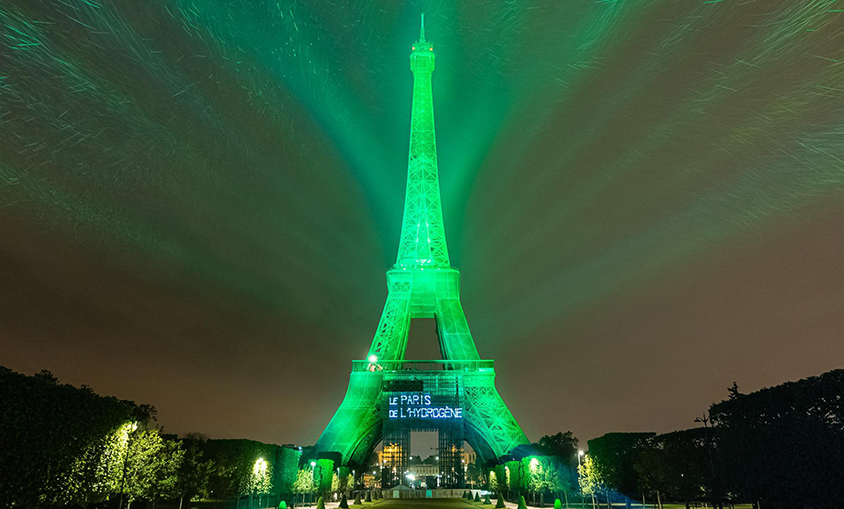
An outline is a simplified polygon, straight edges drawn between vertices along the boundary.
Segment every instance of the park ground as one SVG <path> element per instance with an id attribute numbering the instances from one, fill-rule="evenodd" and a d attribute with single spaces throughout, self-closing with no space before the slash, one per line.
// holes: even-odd
<path id="1" fill-rule="evenodd" d="M 383 499 L 372 502 L 364 502 L 359 505 L 352 504 L 349 500 L 349 509 L 395 509 L 494 509 L 496 500 L 492 499 L 492 505 L 484 505 L 480 503 L 459 498 L 450 498 L 448 499 Z M 183 509 L 246 509 L 251 506 L 244 501 L 237 502 L 233 500 L 219 501 L 204 500 L 186 505 Z M 582 505 L 579 500 L 570 502 L 569 509 L 592 509 L 592 505 L 588 502 Z M 644 507 L 639 503 L 631 503 L 630 509 L 656 509 L 656 506 L 649 503 Z M 663 504 L 663 509 L 685 509 L 685 504 Z M 165 503 L 159 503 L 156 509 L 177 509 L 179 505 L 172 505 Z M 325 509 L 338 509 L 339 501 L 330 501 L 325 503 Z M 269 509 L 277 509 L 275 505 L 270 506 L 253 502 L 252 508 Z M 305 504 L 295 503 L 296 508 L 313 509 L 315 504 Z M 751 509 L 750 504 L 737 504 L 731 509 Z M 505 502 L 507 509 L 517 509 L 518 504 L 510 502 Z M 699 503 L 693 503 L 692 507 L 696 509 L 706 509 L 710 506 L 704 506 Z M 613 509 L 627 509 L 624 503 L 613 504 Z M 553 509 L 553 500 L 545 503 L 545 509 Z M 597 505 L 597 509 L 607 509 L 605 504 Z M 529 505 L 528 509 L 535 509 Z"/>
<path id="2" fill-rule="evenodd" d="M 461 498 L 453 498 L 451 499 L 382 499 L 371 504 L 367 503 L 360 506 L 350 504 L 350 509 L 360 508 L 365 509 L 371 505 L 378 507 L 372 509 L 490 509 L 495 507 L 495 500 L 492 501 L 492 505 L 485 505 L 475 502 L 470 502 Z M 685 504 L 663 504 L 663 509 L 685 509 Z M 732 509 L 751 509 L 750 504 L 737 504 Z M 334 509 L 338 506 L 337 502 L 325 503 L 326 509 Z M 518 504 L 510 502 L 506 502 L 507 509 L 516 509 Z M 631 509 L 643 509 L 641 503 L 631 503 Z M 570 509 L 581 509 L 579 501 L 570 505 Z M 625 504 L 613 504 L 613 509 L 625 509 Z M 544 505 L 547 509 L 553 508 L 553 499 Z M 591 509 L 591 504 L 586 503 L 583 509 Z M 646 509 L 654 509 L 655 505 L 647 504 Z M 606 509 L 606 505 L 598 505 L 598 509 Z M 701 507 L 699 504 L 692 507 Z M 534 509 L 530 505 L 528 509 Z"/>

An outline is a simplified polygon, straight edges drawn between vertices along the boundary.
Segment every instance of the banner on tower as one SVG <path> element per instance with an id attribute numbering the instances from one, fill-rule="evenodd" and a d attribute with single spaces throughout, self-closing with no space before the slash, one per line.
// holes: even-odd
<path id="1" fill-rule="evenodd" d="M 403 393 L 402 394 L 389 396 L 388 401 L 389 405 L 388 416 L 391 419 L 460 419 L 464 416 L 462 407 L 454 407 L 447 405 L 436 405 L 433 401 L 430 393 Z"/>

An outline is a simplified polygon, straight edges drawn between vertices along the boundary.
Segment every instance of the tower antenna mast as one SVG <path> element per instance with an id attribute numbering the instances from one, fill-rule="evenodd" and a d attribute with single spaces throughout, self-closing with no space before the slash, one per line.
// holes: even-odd
<path id="1" fill-rule="evenodd" d="M 424 12 L 422 12 L 421 15 L 420 39 L 421 42 L 425 42 L 425 31 L 424 16 Z"/>

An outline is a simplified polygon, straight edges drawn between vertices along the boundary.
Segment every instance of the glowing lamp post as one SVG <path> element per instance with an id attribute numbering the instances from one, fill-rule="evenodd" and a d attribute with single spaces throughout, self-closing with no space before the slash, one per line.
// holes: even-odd
<path id="1" fill-rule="evenodd" d="M 268 466 L 266 461 L 262 457 L 257 459 L 253 467 L 253 477 L 252 488 L 250 492 L 250 506 L 251 504 L 251 499 L 257 491 L 258 497 L 258 505 L 261 506 L 262 496 L 263 492 L 266 488 L 265 485 L 267 469 Z"/>
<path id="2" fill-rule="evenodd" d="M 530 461 L 529 466 L 531 474 L 530 486 L 533 488 L 534 507 L 536 504 L 536 499 L 538 484 L 537 480 L 535 477 L 539 471 L 541 473 L 541 467 L 540 462 L 537 457 L 533 457 Z"/>
<path id="3" fill-rule="evenodd" d="M 120 494 L 120 499 L 118 507 L 120 509 L 122 509 L 124 497 L 124 491 L 126 478 L 128 459 L 130 451 L 132 434 L 137 430 L 138 426 L 138 422 L 134 422 L 127 427 L 126 438 L 127 443 L 126 446 L 126 453 L 124 457 L 123 471 L 121 483 Z"/>
<path id="4" fill-rule="evenodd" d="M 315 493 L 318 488 L 318 484 L 319 480 L 316 476 L 315 467 L 317 463 L 315 462 L 317 461 L 312 461 L 311 460 L 310 465 L 312 467 L 312 471 L 313 487 Z"/>
<path id="5" fill-rule="evenodd" d="M 581 475 L 580 471 L 581 469 L 582 459 L 586 453 L 582 450 L 578 450 L 577 459 L 578 457 L 578 476 Z M 585 503 L 583 489 L 579 481 L 578 484 L 581 495 L 581 508 Z"/>

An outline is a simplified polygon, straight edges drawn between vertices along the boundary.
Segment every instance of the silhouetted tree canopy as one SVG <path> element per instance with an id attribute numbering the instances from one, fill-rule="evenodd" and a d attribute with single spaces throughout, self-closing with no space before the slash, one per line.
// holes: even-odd
<path id="1" fill-rule="evenodd" d="M 774 508 L 808 507 L 817 508 L 839 507 L 844 499 L 844 369 L 789 383 L 742 395 L 734 385 L 728 399 L 712 406 L 710 413 L 716 432 L 718 465 L 725 487 L 739 499 L 757 501 Z"/>

